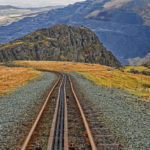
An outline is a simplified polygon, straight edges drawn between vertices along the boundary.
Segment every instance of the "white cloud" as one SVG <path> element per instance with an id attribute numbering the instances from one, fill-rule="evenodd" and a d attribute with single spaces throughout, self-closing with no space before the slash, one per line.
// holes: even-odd
<path id="1" fill-rule="evenodd" d="M 53 5 L 64 5 L 71 4 L 76 2 L 85 1 L 83 0 L 0 0 L 0 5 L 10 5 L 22 7 L 41 7 Z"/>

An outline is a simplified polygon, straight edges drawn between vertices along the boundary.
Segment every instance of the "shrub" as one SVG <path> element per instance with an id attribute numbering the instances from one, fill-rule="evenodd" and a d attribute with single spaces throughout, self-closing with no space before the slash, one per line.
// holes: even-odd
<path id="1" fill-rule="evenodd" d="M 141 74 L 146 75 L 148 75 L 149 77 L 150 73 L 150 72 L 144 71 L 142 71 Z"/>
<path id="2" fill-rule="evenodd" d="M 150 85 L 148 84 L 143 84 L 143 87 L 146 88 L 150 88 Z"/>
<path id="3" fill-rule="evenodd" d="M 131 68 L 129 72 L 135 74 L 139 74 L 139 71 L 132 68 L 132 70 Z"/>
<path id="4" fill-rule="evenodd" d="M 149 62 L 145 64 L 142 65 L 150 69 L 150 62 Z"/>

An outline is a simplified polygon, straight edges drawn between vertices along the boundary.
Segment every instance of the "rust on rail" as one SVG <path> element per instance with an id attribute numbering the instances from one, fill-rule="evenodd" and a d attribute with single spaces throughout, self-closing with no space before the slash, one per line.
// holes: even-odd
<path id="1" fill-rule="evenodd" d="M 64 115 L 65 113 L 64 122 L 64 150 L 69 150 L 68 142 L 69 144 L 68 139 L 68 113 L 67 106 L 66 93 L 66 89 L 65 87 L 64 89 L 64 98 L 65 110 L 63 111 L 65 111 Z M 66 83 L 65 81 L 65 86 L 66 88 Z"/>
<path id="2" fill-rule="evenodd" d="M 22 150 L 26 150 L 28 145 L 30 141 L 34 131 L 37 126 L 38 123 L 41 117 L 46 106 L 53 91 L 59 82 L 61 78 L 60 75 L 59 76 L 55 83 L 51 89 L 45 101 L 38 114 L 36 119 L 33 124 L 28 134 L 25 139 L 23 144 L 22 145 L 20 149 Z"/>
<path id="3" fill-rule="evenodd" d="M 43 114 L 44 110 L 50 99 L 50 97 L 57 85 L 60 84 L 59 87 L 57 96 L 56 105 L 54 111 L 53 119 L 52 122 L 49 136 L 47 146 L 47 150 L 52 150 L 55 146 L 57 144 L 56 140 L 58 136 L 57 137 L 56 130 L 58 134 L 59 130 L 57 130 L 58 126 L 59 128 L 58 120 L 60 120 L 59 114 L 61 114 L 61 125 L 62 123 L 61 129 L 62 129 L 59 135 L 62 137 L 63 137 L 60 143 L 60 147 L 63 147 L 64 150 L 69 150 L 69 146 L 68 131 L 68 112 L 67 107 L 66 88 L 66 75 L 60 73 L 54 72 L 60 75 L 59 76 L 48 95 L 44 103 L 39 112 L 35 121 L 34 122 L 30 131 L 25 139 L 25 140 L 21 148 L 21 150 L 25 150 L 27 149 L 33 134 Z M 86 133 L 88 137 L 88 141 L 87 141 L 90 145 L 92 150 L 98 150 L 97 146 L 96 145 L 91 131 L 87 121 L 85 115 L 81 106 L 78 98 L 75 92 L 72 81 L 71 81 L 70 77 L 68 77 L 71 90 L 72 93 L 79 110 L 84 126 L 86 130 Z M 62 113 L 59 112 L 63 111 L 62 112 Z M 56 127 L 57 125 L 57 128 Z"/>
<path id="4" fill-rule="evenodd" d="M 61 99 L 60 95 L 61 89 L 64 79 L 64 75 L 63 74 L 63 78 L 60 86 L 59 89 L 57 100 L 57 102 L 54 115 L 53 118 L 52 127 L 51 125 L 50 135 L 48 141 L 47 150 L 52 150 L 54 147 L 55 135 L 56 137 L 55 133 L 56 135 L 56 128 L 58 115 L 58 111 L 60 102 L 60 97 Z M 64 111 L 64 122 L 63 120 L 64 126 L 64 130 L 63 128 L 64 135 L 63 140 L 64 138 L 64 150 L 68 150 L 69 149 L 68 146 L 69 148 L 68 143 L 68 117 L 67 106 L 66 95 L 66 91 L 65 87 L 66 85 L 66 81 L 65 79 L 63 91 L 64 93 L 63 99 L 64 103 L 64 110 L 61 111 Z"/>
<path id="5" fill-rule="evenodd" d="M 69 83 L 70 81 L 71 90 L 73 94 L 75 99 L 80 112 L 84 125 L 88 135 L 89 140 L 92 150 L 98 150 L 97 146 L 96 145 L 91 131 L 86 118 L 82 108 L 80 104 L 79 100 L 75 92 L 72 82 L 70 78 L 70 75 L 69 78 Z"/>
<path id="6" fill-rule="evenodd" d="M 55 111 L 52 123 L 51 127 L 50 134 L 48 141 L 47 150 L 52 150 L 54 142 L 55 136 L 55 131 L 57 119 L 58 109 L 59 105 L 60 91 L 60 89 L 63 81 L 63 79 L 59 88 L 57 100 Z"/>

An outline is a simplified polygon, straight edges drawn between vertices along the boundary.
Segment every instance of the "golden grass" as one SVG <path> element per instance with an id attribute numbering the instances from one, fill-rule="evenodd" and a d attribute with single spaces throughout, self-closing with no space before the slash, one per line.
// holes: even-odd
<path id="1" fill-rule="evenodd" d="M 11 48 L 17 45 L 23 44 L 25 42 L 21 41 L 17 41 L 13 42 L 4 44 L 0 44 L 1 48 L 0 46 L 0 50 L 3 50 L 5 48 Z"/>
<path id="2" fill-rule="evenodd" d="M 17 61 L 16 64 L 20 64 L 32 67 L 48 70 L 61 71 L 71 71 L 80 73 L 88 79 L 93 81 L 95 83 L 104 86 L 118 88 L 126 90 L 133 94 L 147 98 L 144 100 L 149 101 L 150 101 L 150 76 L 147 76 L 139 74 L 134 74 L 126 72 L 122 72 L 118 70 L 107 66 L 96 64 L 75 63 L 73 62 L 64 62 L 46 61 Z"/>
<path id="3" fill-rule="evenodd" d="M 145 71 L 150 72 L 150 69 L 148 67 L 142 66 L 125 66 L 124 69 L 125 72 L 132 70 L 130 69 L 138 70 L 140 72 Z"/>
<path id="4" fill-rule="evenodd" d="M 1 96 L 12 92 L 13 91 L 18 87 L 26 84 L 30 80 L 42 74 L 41 72 L 37 71 L 32 69 L 19 67 L 20 68 L 16 67 L 8 67 L 0 66 L 0 94 Z"/>

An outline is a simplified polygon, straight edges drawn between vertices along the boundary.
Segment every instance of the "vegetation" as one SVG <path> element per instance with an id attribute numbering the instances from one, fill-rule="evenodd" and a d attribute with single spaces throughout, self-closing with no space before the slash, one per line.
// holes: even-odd
<path id="1" fill-rule="evenodd" d="M 116 67 L 120 67 L 121 65 L 120 63 L 111 52 L 107 51 L 107 50 L 92 31 L 88 29 L 84 30 L 78 27 L 59 24 L 58 24 L 51 27 L 38 30 L 26 36 L 5 44 L 1 44 L 0 47 L 0 62 L 3 62 L 19 60 L 42 60 L 69 61 L 83 62 L 90 63 L 97 63 L 110 66 Z"/>
<path id="2" fill-rule="evenodd" d="M 20 68 L 16 67 L 10 67 L 0 66 L 0 96 L 10 93 L 16 89 L 18 87 L 26 84 L 30 80 L 40 75 L 41 75 L 41 73 L 37 71 L 32 69 L 19 67 Z"/>
<path id="3" fill-rule="evenodd" d="M 150 62 L 146 63 L 142 65 L 150 69 Z"/>
<path id="4" fill-rule="evenodd" d="M 134 69 L 140 71 L 138 72 L 146 71 L 150 72 L 150 68 L 149 68 L 145 66 L 125 66 L 124 69 L 124 71 L 129 71 L 130 69 Z"/>
<path id="5" fill-rule="evenodd" d="M 131 66 L 125 67 L 124 72 L 114 68 L 102 65 L 96 64 L 78 63 L 72 62 L 68 62 L 42 61 L 16 61 L 15 64 L 19 64 L 28 66 L 32 67 L 37 68 L 48 70 L 63 71 L 71 71 L 76 72 L 84 76 L 88 79 L 99 85 L 116 88 L 119 88 L 128 91 L 133 94 L 144 97 L 146 101 L 150 101 L 150 76 L 146 76 L 141 74 L 135 74 L 127 72 Z"/>
<path id="6" fill-rule="evenodd" d="M 136 74 L 141 74 L 145 75 L 150 76 L 150 70 L 149 66 L 145 64 L 146 65 L 140 66 L 125 66 L 124 69 L 125 72 L 128 72 Z"/>
<path id="7" fill-rule="evenodd" d="M 15 46 L 20 45 L 25 43 L 22 41 L 16 40 L 14 43 L 12 42 L 5 44 L 0 44 L 0 50 L 4 49 L 5 48 L 9 49 Z"/>

